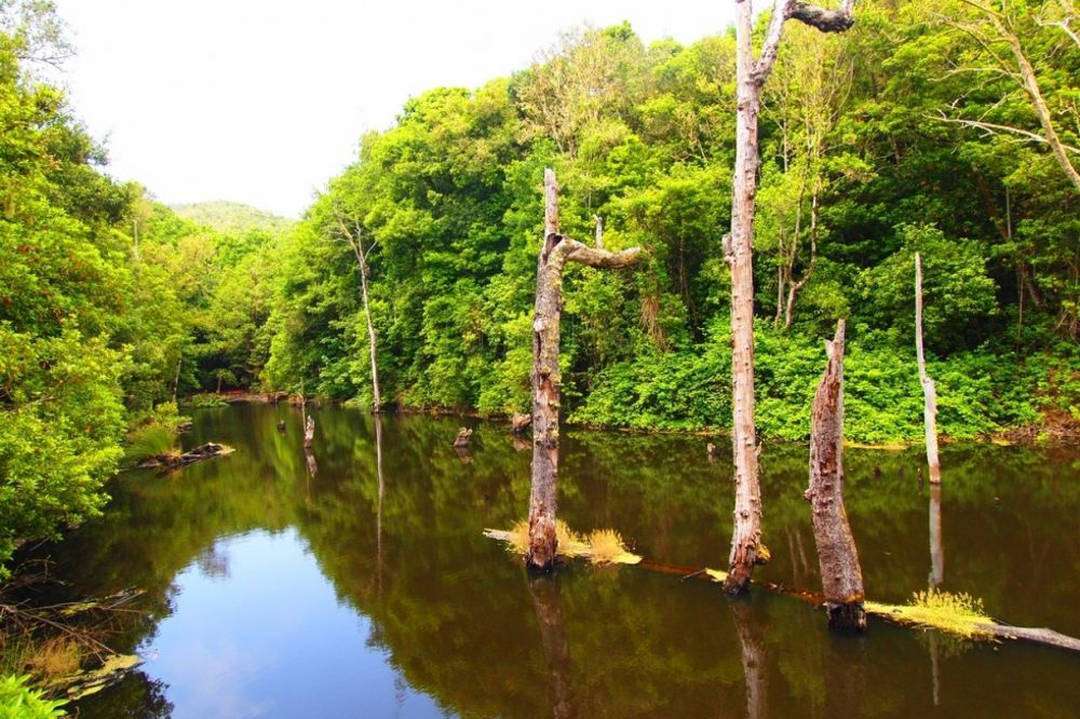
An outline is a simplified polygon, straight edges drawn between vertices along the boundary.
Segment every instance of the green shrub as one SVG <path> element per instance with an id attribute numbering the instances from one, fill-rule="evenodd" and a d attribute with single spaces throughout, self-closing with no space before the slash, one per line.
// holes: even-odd
<path id="1" fill-rule="evenodd" d="M 59 708 L 67 702 L 44 699 L 41 691 L 32 689 L 27 686 L 29 676 L 8 676 L 0 678 L 0 719 L 50 719 L 67 716 L 66 712 Z"/>
<path id="2" fill-rule="evenodd" d="M 189 421 L 186 417 L 179 415 L 176 404 L 171 402 L 165 402 L 139 417 L 134 421 L 127 435 L 125 451 L 125 459 L 133 463 L 149 457 L 165 454 L 175 449 L 177 436 L 182 426 Z"/>

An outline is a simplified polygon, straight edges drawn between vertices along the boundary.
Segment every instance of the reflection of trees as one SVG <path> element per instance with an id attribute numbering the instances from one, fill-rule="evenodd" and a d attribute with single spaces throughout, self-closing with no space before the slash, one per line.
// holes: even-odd
<path id="1" fill-rule="evenodd" d="M 536 595 L 522 585 L 522 568 L 479 531 L 486 526 L 508 527 L 528 504 L 528 455 L 515 450 L 503 427 L 479 425 L 473 438 L 474 462 L 462 464 L 450 445 L 458 422 L 427 417 L 375 418 L 361 411 L 319 409 L 319 475 L 309 478 L 295 417 L 280 434 L 275 422 L 295 410 L 285 407 L 240 407 L 198 418 L 192 442 L 215 438 L 238 448 L 232 456 L 191 466 L 169 478 L 128 475 L 112 485 L 114 501 L 106 518 L 86 524 L 56 556 L 58 573 L 84 593 L 101 595 L 130 586 L 145 588 L 150 617 L 115 644 L 130 650 L 169 613 L 173 576 L 211 549 L 218 538 L 259 528 L 276 531 L 295 526 L 340 599 L 371 619 L 374 640 L 409 684 L 433 697 L 447 711 L 469 716 L 535 716 L 551 714 L 570 696 L 578 717 L 699 715 L 720 697 L 729 716 L 755 698 L 746 692 L 747 660 L 756 655 L 753 686 L 768 687 L 768 711 L 776 715 L 825 716 L 826 707 L 866 716 L 896 715 L 910 693 L 931 696 L 931 676 L 912 677 L 911 667 L 926 664 L 926 649 L 904 630 L 875 625 L 869 641 L 882 641 L 889 654 L 873 662 L 849 656 L 824 630 L 820 617 L 785 598 L 754 597 L 741 624 L 713 587 L 628 568 L 600 570 L 574 564 L 558 577 L 559 616 L 566 649 L 544 651 Z M 684 565 L 723 564 L 730 527 L 730 497 L 720 479 L 730 474 L 726 454 L 710 466 L 696 438 L 571 432 L 562 445 L 560 513 L 576 529 L 613 526 L 650 558 Z M 1013 621 L 1065 626 L 1072 617 L 1068 583 L 1041 584 L 1039 596 L 1016 591 L 1013 576 L 1031 578 L 1030 557 L 1054 551 L 1057 572 L 1080 571 L 1080 548 L 1060 540 L 1075 533 L 1067 513 L 1045 512 L 1046 507 L 1080 504 L 1079 483 L 1059 480 L 1040 453 L 997 448 L 946 447 L 950 547 L 1004 547 L 991 563 L 982 551 L 950 552 L 949 587 L 982 595 L 990 612 Z M 871 597 L 902 600 L 925 583 L 929 501 L 914 479 L 921 453 L 848 450 L 846 498 Z M 762 456 L 766 538 L 775 555 L 763 578 L 812 589 L 818 586 L 805 500 L 806 447 L 769 445 Z M 827 664 L 858 660 L 862 679 L 873 691 L 826 687 Z M 552 686 L 552 656 L 564 658 L 566 693 L 550 698 L 540 688 Z"/>
<path id="2" fill-rule="evenodd" d="M 122 716 L 126 719 L 167 719 L 172 716 L 174 705 L 164 696 L 168 686 L 159 681 L 150 679 L 143 671 L 135 671 L 128 675 L 105 694 L 92 695 L 79 703 L 77 716 L 81 719 L 111 719 Z"/>

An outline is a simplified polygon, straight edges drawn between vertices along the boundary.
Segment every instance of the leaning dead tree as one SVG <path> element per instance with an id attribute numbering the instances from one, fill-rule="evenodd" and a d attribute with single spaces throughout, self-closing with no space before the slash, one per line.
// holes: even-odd
<path id="1" fill-rule="evenodd" d="M 567 262 L 574 262 L 596 268 L 611 269 L 627 267 L 637 260 L 641 252 L 640 248 L 631 248 L 613 253 L 601 248 L 591 247 L 559 234 L 558 187 L 554 171 L 548 167 L 544 176 L 545 200 L 545 221 L 544 236 L 538 261 L 533 330 L 532 407 L 533 451 L 529 513 L 529 544 L 526 562 L 530 568 L 549 570 L 555 561 L 557 546 L 556 538 L 557 478 L 558 473 L 560 388 L 559 358 L 563 271 Z"/>
<path id="2" fill-rule="evenodd" d="M 758 467 L 758 446 L 754 422 L 753 287 L 752 253 L 755 200 L 759 164 L 758 127 L 762 90 L 776 60 L 785 22 L 789 19 L 796 19 L 823 32 L 841 32 L 853 26 L 853 0 L 843 0 L 839 10 L 829 10 L 796 0 L 776 0 L 761 55 L 755 60 L 752 45 L 753 24 L 751 0 L 736 0 L 737 105 L 736 152 L 733 186 L 731 232 L 724 239 L 724 253 L 732 275 L 731 305 L 733 396 L 732 444 L 735 473 L 735 503 L 733 536 L 725 589 L 732 594 L 747 589 L 754 565 L 769 557 L 761 541 L 761 497 Z"/>
<path id="3" fill-rule="evenodd" d="M 856 546 L 849 524 L 843 498 L 844 475 L 843 462 L 843 364 L 845 344 L 845 322 L 841 319 L 837 324 L 835 339 L 826 343 L 828 365 L 816 392 L 812 407 L 809 486 L 804 496 L 811 504 L 813 529 L 830 629 L 862 631 L 866 628 L 863 582 Z"/>
<path id="4" fill-rule="evenodd" d="M 365 249 L 363 243 L 363 233 L 360 224 L 356 223 L 355 230 L 351 232 L 339 214 L 336 219 L 343 235 L 353 251 L 359 266 L 363 307 L 369 343 L 369 347 L 373 396 L 373 412 L 378 413 L 382 406 L 379 386 L 376 349 L 377 339 L 370 312 L 367 279 L 369 274 L 368 255 L 375 245 L 374 241 Z"/>
<path id="5" fill-rule="evenodd" d="M 941 480 L 936 424 L 937 409 L 935 384 L 927 372 L 923 344 L 923 308 L 921 255 L 915 252 L 915 337 L 919 375 L 924 397 L 924 421 L 926 452 L 929 470 L 929 480 L 931 484 L 939 484 Z"/>

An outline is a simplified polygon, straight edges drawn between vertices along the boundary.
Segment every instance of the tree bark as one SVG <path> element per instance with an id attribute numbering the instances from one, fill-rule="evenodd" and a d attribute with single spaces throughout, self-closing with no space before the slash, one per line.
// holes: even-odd
<path id="1" fill-rule="evenodd" d="M 776 59 L 785 21 L 793 17 L 824 32 L 838 32 L 851 27 L 853 0 L 843 0 L 838 11 L 825 10 L 796 0 L 776 0 L 761 56 L 755 62 L 752 46 L 753 25 L 751 0 L 736 0 L 736 52 L 737 86 L 736 153 L 733 180 L 731 232 L 724 238 L 724 253 L 732 275 L 731 306 L 733 397 L 732 443 L 735 474 L 735 500 L 733 533 L 725 591 L 738 594 L 748 588 L 753 566 L 767 556 L 761 541 L 761 497 L 758 470 L 758 448 L 754 418 L 753 276 L 752 265 L 753 226 L 759 157 L 758 126 L 762 89 Z"/>
<path id="2" fill-rule="evenodd" d="M 813 528 L 830 628 L 838 630 L 864 631 L 866 627 L 862 576 L 855 543 L 846 514 L 843 497 L 844 472 L 843 467 L 843 367 L 845 336 L 844 319 L 838 321 L 834 340 L 827 344 L 828 364 L 813 401 L 811 424 L 810 481 L 805 497 L 811 503 Z"/>
<path id="3" fill-rule="evenodd" d="M 920 379 L 924 397 L 924 421 L 926 452 L 929 469 L 929 480 L 931 484 L 939 484 L 941 480 L 936 424 L 936 391 L 934 382 L 927 373 L 924 353 L 923 336 L 922 266 L 920 253 L 915 253 L 915 301 L 916 305 L 915 318 L 917 360 Z"/>
<path id="4" fill-rule="evenodd" d="M 637 260 L 641 249 L 633 248 L 614 253 L 598 248 L 592 248 L 559 234 L 557 183 L 554 171 L 548 167 L 544 174 L 545 202 L 544 238 L 538 260 L 533 329 L 532 407 L 533 453 L 529 513 L 529 547 L 525 562 L 532 569 L 548 570 L 553 567 L 557 551 L 555 531 L 558 468 L 560 388 L 559 359 L 562 279 L 565 263 L 571 261 L 599 268 L 619 268 L 628 266 Z"/>
<path id="5" fill-rule="evenodd" d="M 760 107 L 761 86 L 754 78 L 751 40 L 752 22 L 750 0 L 740 0 L 736 3 L 737 63 L 737 106 L 736 153 L 733 189 L 731 234 L 725 238 L 725 256 L 731 271 L 732 390 L 733 394 L 732 440 L 735 481 L 734 523 L 728 573 L 724 588 L 730 593 L 739 593 L 747 588 L 761 541 L 761 504 L 758 471 L 758 451 L 754 418 L 753 331 L 753 293 L 752 252 L 754 207 L 759 159 L 757 118 Z"/>

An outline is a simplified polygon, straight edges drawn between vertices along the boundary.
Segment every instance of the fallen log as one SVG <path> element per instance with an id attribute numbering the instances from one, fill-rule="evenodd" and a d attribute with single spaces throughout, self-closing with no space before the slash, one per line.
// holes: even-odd
<path id="1" fill-rule="evenodd" d="M 138 468 L 174 468 L 184 466 L 199 461 L 219 456 L 224 456 L 232 453 L 236 450 L 226 445 L 212 442 L 201 445 L 185 453 L 168 453 L 156 455 L 147 458 L 138 464 Z"/>
<path id="2" fill-rule="evenodd" d="M 964 630 L 958 630 L 947 623 L 935 623 L 933 617 L 922 615 L 918 607 L 910 605 L 893 605 L 867 601 L 864 606 L 866 614 L 909 628 L 933 629 L 959 635 L 972 640 L 999 640 L 1022 641 L 1080 653 L 1080 640 L 1047 628 L 1019 627 L 995 622 L 986 617 L 981 617 L 967 624 Z M 723 584 L 727 578 L 727 573 L 721 570 L 675 565 L 655 561 L 631 554 L 633 561 L 614 562 L 632 564 L 647 570 L 675 576 L 682 580 L 697 580 Z M 754 586 L 779 594 L 795 598 L 817 607 L 824 607 L 827 603 L 822 595 L 806 591 L 796 590 L 772 582 L 754 582 Z M 486 537 L 511 544 L 512 549 L 518 539 L 512 531 L 486 529 L 482 532 Z M 564 559 L 579 557 L 589 558 L 589 551 L 583 551 L 563 554 Z"/>

